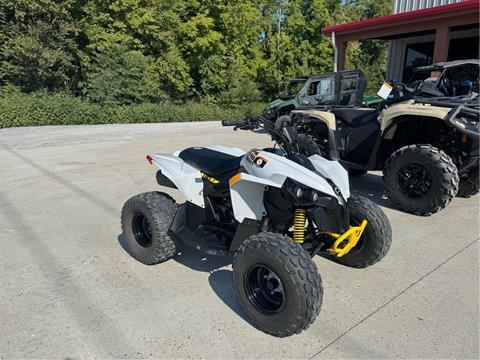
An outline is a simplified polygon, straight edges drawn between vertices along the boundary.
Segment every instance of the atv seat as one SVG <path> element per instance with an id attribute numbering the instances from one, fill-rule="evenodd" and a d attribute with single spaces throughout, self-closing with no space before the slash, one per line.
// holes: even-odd
<path id="1" fill-rule="evenodd" d="M 366 124 L 377 119 L 378 114 L 378 110 L 374 109 L 366 108 L 335 108 L 330 111 L 335 115 L 337 120 L 339 120 L 353 127 L 358 127 Z"/>
<path id="2" fill-rule="evenodd" d="M 236 157 L 222 152 L 200 147 L 191 147 L 180 152 L 179 157 L 186 163 L 197 169 L 201 170 L 206 174 L 215 177 L 239 168 L 242 156 Z"/>

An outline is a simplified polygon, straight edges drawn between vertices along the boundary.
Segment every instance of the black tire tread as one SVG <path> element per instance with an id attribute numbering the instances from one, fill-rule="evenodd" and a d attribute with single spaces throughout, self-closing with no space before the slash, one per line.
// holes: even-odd
<path id="1" fill-rule="evenodd" d="M 373 229 L 375 240 L 374 250 L 360 261 L 353 263 L 348 261 L 348 254 L 341 258 L 336 258 L 340 263 L 356 268 L 366 268 L 378 262 L 386 256 L 390 248 L 392 240 L 392 229 L 389 221 L 385 214 L 380 207 L 367 198 L 359 196 L 351 196 L 348 200 L 348 207 L 354 207 L 368 218 L 370 227 Z"/>
<path id="2" fill-rule="evenodd" d="M 146 192 L 137 195 L 127 200 L 122 210 L 122 228 L 124 235 L 127 230 L 124 217 L 124 213 L 130 206 L 139 204 L 145 206 L 150 212 L 149 222 L 153 232 L 155 233 L 155 237 L 152 241 L 152 248 L 149 257 L 142 256 L 134 251 L 130 248 L 130 254 L 139 261 L 147 265 L 152 265 L 160 263 L 170 259 L 176 255 L 176 244 L 168 234 L 169 228 L 177 210 L 177 205 L 174 199 L 166 193 L 158 192 Z"/>
<path id="3" fill-rule="evenodd" d="M 292 122 L 292 118 L 288 115 L 280 115 L 275 122 L 275 127 L 276 129 L 280 129 L 288 124 L 289 126 Z"/>
<path id="4" fill-rule="evenodd" d="M 479 166 L 477 165 L 471 169 L 466 176 L 460 179 L 459 188 L 457 193 L 457 197 L 468 198 L 478 193 L 479 191 Z"/>
<path id="5" fill-rule="evenodd" d="M 249 317 L 253 325 L 262 331 L 277 337 L 285 337 L 297 334 L 308 328 L 315 320 L 320 311 L 323 295 L 322 281 L 317 268 L 307 252 L 298 244 L 294 243 L 289 237 L 276 233 L 264 232 L 252 236 L 245 241 L 239 248 L 235 255 L 233 263 L 234 268 L 239 258 L 249 247 L 255 251 L 264 251 L 269 253 L 281 263 L 285 264 L 285 267 L 295 283 L 299 299 L 302 304 L 302 313 L 297 314 L 296 321 L 287 328 L 281 331 L 275 332 L 270 332 L 257 326 L 254 318 Z M 236 282 L 233 283 L 236 295 L 238 291 Z"/>
<path id="6" fill-rule="evenodd" d="M 443 151 L 430 145 L 422 144 L 416 144 L 403 147 L 394 152 L 386 161 L 383 171 L 383 179 L 385 186 L 385 192 L 388 198 L 400 209 L 404 211 L 423 216 L 428 216 L 437 212 L 445 208 L 457 194 L 459 185 L 459 178 L 457 168 L 451 158 Z M 387 186 L 389 176 L 396 176 L 392 172 L 392 168 L 394 164 L 399 158 L 415 152 L 420 152 L 430 161 L 436 163 L 442 174 L 441 185 L 442 193 L 434 200 L 424 208 L 410 208 L 395 200 L 394 190 Z"/>
<path id="7" fill-rule="evenodd" d="M 310 135 L 301 134 L 299 135 L 298 144 L 299 148 L 301 152 L 308 156 L 317 155 L 322 155 L 319 145 L 315 142 L 314 138 Z"/>

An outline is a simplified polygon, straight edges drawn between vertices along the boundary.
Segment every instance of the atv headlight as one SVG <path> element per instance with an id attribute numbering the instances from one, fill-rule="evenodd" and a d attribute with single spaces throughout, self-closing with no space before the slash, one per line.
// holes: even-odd
<path id="1" fill-rule="evenodd" d="M 298 186 L 295 190 L 295 195 L 297 199 L 301 199 L 303 197 L 304 191 L 302 188 L 303 187 Z"/>
<path id="2" fill-rule="evenodd" d="M 313 189 L 298 183 L 290 179 L 288 179 L 284 185 L 287 191 L 300 203 L 305 204 L 314 203 L 318 201 L 321 197 L 321 193 Z"/>

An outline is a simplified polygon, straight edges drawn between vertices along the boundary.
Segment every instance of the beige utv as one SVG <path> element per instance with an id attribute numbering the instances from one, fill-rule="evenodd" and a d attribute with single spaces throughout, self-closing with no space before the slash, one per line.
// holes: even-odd
<path id="1" fill-rule="evenodd" d="M 298 127 L 302 135 L 299 146 L 306 155 L 319 154 L 332 160 L 339 160 L 349 171 L 351 175 L 361 175 L 370 170 L 382 170 L 386 195 L 399 209 L 419 215 L 430 215 L 446 207 L 455 196 L 469 197 L 477 193 L 479 186 L 479 105 L 478 93 L 472 92 L 465 96 L 457 97 L 447 97 L 433 89 L 423 89 L 417 91 L 401 93 L 396 99 L 385 102 L 376 109 L 355 107 L 299 108 L 277 120 L 277 127 L 291 122 Z"/>

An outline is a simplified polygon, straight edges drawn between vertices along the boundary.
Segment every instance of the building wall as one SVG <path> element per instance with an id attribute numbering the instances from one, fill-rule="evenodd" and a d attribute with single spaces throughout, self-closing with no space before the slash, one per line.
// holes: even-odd
<path id="1" fill-rule="evenodd" d="M 461 2 L 465 0 L 393 0 L 393 14 L 401 13 L 416 10 L 427 8 L 455 3 Z"/>
<path id="2" fill-rule="evenodd" d="M 433 41 L 435 37 L 434 35 L 427 35 L 427 36 L 407 38 L 396 40 L 391 40 L 389 43 L 387 77 L 388 80 L 401 81 L 402 77 L 403 65 L 405 57 L 405 50 L 407 44 L 427 42 L 428 41 Z M 393 14 L 402 13 L 427 8 L 444 5 L 461 2 L 465 0 L 393 0 Z"/>

